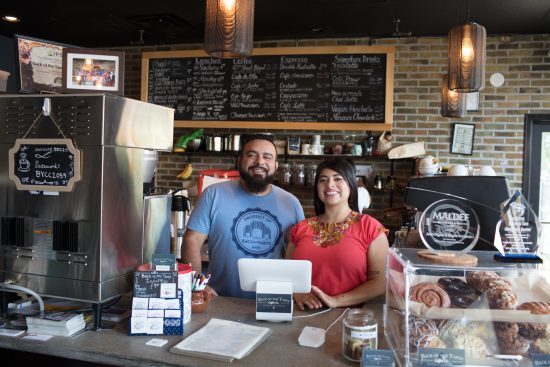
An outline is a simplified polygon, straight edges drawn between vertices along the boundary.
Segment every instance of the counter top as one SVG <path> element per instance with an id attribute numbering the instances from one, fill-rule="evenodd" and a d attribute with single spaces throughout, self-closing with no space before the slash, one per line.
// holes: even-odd
<path id="1" fill-rule="evenodd" d="M 295 310 L 294 317 L 299 316 L 291 322 L 268 322 L 255 320 L 255 300 L 221 297 L 213 297 L 206 312 L 201 314 L 193 314 L 191 322 L 185 324 L 184 336 L 166 336 L 162 335 L 140 336 L 127 336 L 128 321 L 121 322 L 114 328 L 95 331 L 87 331 L 73 338 L 55 337 L 45 342 L 30 341 L 18 338 L 0 337 L 0 348 L 43 354 L 70 359 L 120 366 L 199 366 L 203 367 L 218 366 L 228 367 L 228 363 L 170 353 L 169 349 L 183 339 L 202 327 L 212 318 L 219 318 L 268 327 L 273 330 L 273 334 L 248 356 L 241 360 L 234 361 L 231 365 L 250 366 L 312 366 L 319 365 L 342 366 L 357 366 L 358 364 L 346 360 L 341 353 L 342 321 L 336 322 L 327 333 L 325 344 L 318 348 L 301 347 L 297 341 L 304 326 L 312 326 L 326 329 L 346 309 L 335 309 L 310 317 L 300 317 L 312 314 L 316 311 L 303 311 Z M 379 348 L 386 348 L 386 343 L 383 334 L 383 316 L 382 311 L 383 297 L 366 303 L 364 307 L 374 310 L 379 326 Z M 159 338 L 169 340 L 162 348 L 144 345 L 150 338 Z"/>

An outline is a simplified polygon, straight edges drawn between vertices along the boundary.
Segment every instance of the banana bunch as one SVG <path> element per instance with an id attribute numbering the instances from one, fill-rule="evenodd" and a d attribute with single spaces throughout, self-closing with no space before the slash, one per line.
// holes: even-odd
<path id="1" fill-rule="evenodd" d="M 184 180 L 188 179 L 191 175 L 193 171 L 193 167 L 191 163 L 186 163 L 181 173 L 177 175 L 176 179 Z"/>

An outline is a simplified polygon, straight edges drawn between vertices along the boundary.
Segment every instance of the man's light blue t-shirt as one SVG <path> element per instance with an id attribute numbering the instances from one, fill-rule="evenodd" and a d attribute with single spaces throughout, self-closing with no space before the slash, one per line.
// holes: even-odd
<path id="1" fill-rule="evenodd" d="M 243 257 L 264 258 L 282 258 L 291 227 L 295 224 L 304 219 L 304 213 L 299 201 L 295 196 L 273 185 L 270 193 L 264 196 L 251 195 L 242 188 L 239 181 L 227 181 L 209 186 L 199 198 L 191 214 L 187 228 L 208 235 L 209 271 L 212 275 L 208 284 L 223 296 L 254 298 L 254 293 L 241 291 L 240 287 L 237 264 L 238 259 Z"/>

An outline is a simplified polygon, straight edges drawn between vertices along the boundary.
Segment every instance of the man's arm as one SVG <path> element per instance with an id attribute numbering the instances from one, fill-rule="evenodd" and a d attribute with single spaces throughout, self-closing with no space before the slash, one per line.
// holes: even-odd
<path id="1" fill-rule="evenodd" d="M 202 272 L 201 265 L 201 258 L 200 251 L 202 246 L 207 239 L 207 235 L 187 228 L 183 239 L 182 250 L 181 258 L 183 263 L 187 264 L 190 263 L 193 270 L 199 273 Z"/>

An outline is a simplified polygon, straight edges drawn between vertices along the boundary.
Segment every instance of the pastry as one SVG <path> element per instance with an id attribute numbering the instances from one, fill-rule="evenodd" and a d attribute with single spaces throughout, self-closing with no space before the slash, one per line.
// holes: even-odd
<path id="1" fill-rule="evenodd" d="M 502 287 L 498 287 L 490 288 L 486 293 L 488 300 L 490 308 L 495 309 L 515 309 L 518 303 L 518 297 L 516 293 L 509 287 L 504 286 Z"/>
<path id="2" fill-rule="evenodd" d="M 531 312 L 529 313 L 541 315 L 544 314 L 550 314 L 550 303 L 548 302 L 526 302 L 524 303 L 523 303 L 516 308 L 519 310 L 527 310 Z"/>
<path id="3" fill-rule="evenodd" d="M 550 338 L 548 337 L 544 337 L 546 338 L 541 338 L 537 339 L 532 343 L 530 347 L 530 351 L 531 353 L 535 353 L 550 354 Z"/>
<path id="4" fill-rule="evenodd" d="M 487 354 L 490 354 L 487 346 L 483 340 L 478 336 L 472 335 L 472 331 L 475 325 L 471 324 L 465 325 L 459 322 L 451 321 L 448 325 L 439 327 L 442 331 L 441 336 L 447 347 L 457 349 L 464 349 L 467 357 L 478 359 L 485 358 Z"/>
<path id="5" fill-rule="evenodd" d="M 513 322 L 495 322 L 494 324 L 500 353 L 505 354 L 518 354 L 522 355 L 526 353 L 529 347 L 529 344 L 527 340 L 519 334 L 519 328 L 517 323 Z"/>
<path id="6" fill-rule="evenodd" d="M 429 307 L 437 307 L 448 308 L 451 304 L 449 296 L 441 287 L 436 284 L 427 282 L 423 282 L 415 285 L 410 288 L 410 297 L 412 301 L 423 303 Z"/>
<path id="7" fill-rule="evenodd" d="M 519 334 L 528 339 L 535 340 L 533 339 L 545 338 L 547 334 L 547 324 L 543 323 L 518 323 Z M 546 302 L 524 302 L 516 308 L 519 310 L 526 310 L 533 314 L 537 315 L 550 314 L 550 303 Z"/>
<path id="8" fill-rule="evenodd" d="M 475 271 L 466 273 L 466 281 L 468 285 L 481 292 L 484 292 L 490 289 L 492 282 L 501 278 L 498 274 L 492 271 Z"/>
<path id="9" fill-rule="evenodd" d="M 439 337 L 439 330 L 435 321 L 431 320 L 419 319 L 413 316 L 409 316 L 409 344 L 415 352 L 418 347 L 424 347 L 424 345 L 431 344 L 432 342 L 432 339 L 437 338 L 433 343 L 438 343 Z"/>
<path id="10" fill-rule="evenodd" d="M 459 308 L 468 308 L 471 304 L 479 299 L 481 293 L 477 291 L 472 287 L 465 282 L 458 278 L 448 277 L 443 277 L 439 279 L 437 284 L 441 287 L 446 291 L 450 298 L 452 307 Z"/>

